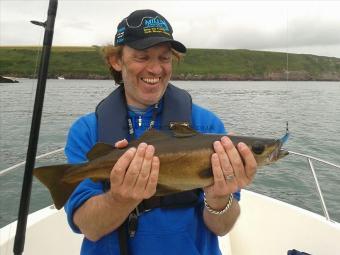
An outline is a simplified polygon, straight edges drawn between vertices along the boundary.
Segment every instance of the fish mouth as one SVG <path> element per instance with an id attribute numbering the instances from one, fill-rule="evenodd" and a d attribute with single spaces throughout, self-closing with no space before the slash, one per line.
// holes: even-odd
<path id="1" fill-rule="evenodd" d="M 268 160 L 270 161 L 268 162 L 274 162 L 288 155 L 289 153 L 286 149 L 282 148 L 283 142 L 281 140 L 277 140 L 274 145 L 274 149 L 275 148 L 269 156 Z"/>
<path id="2" fill-rule="evenodd" d="M 268 160 L 270 161 L 268 162 L 273 162 L 278 160 L 288 155 L 289 153 L 286 149 L 282 148 L 282 146 L 285 142 L 286 143 L 290 136 L 290 133 L 287 131 L 285 135 L 276 141 L 273 146 L 274 146 L 275 149 L 273 151 L 269 156 Z"/>

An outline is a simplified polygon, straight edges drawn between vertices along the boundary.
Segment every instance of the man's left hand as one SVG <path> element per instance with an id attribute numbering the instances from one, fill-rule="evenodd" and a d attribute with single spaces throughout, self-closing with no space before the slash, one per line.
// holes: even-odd
<path id="1" fill-rule="evenodd" d="M 251 151 L 246 144 L 241 142 L 235 147 L 231 140 L 227 136 L 223 136 L 220 141 L 215 141 L 213 145 L 215 152 L 211 157 L 212 169 L 214 177 L 214 184 L 208 187 L 204 188 L 204 190 L 208 204 L 216 210 L 224 209 L 228 201 L 228 196 L 232 193 L 236 192 L 250 184 L 253 180 L 256 173 L 257 163 Z"/>

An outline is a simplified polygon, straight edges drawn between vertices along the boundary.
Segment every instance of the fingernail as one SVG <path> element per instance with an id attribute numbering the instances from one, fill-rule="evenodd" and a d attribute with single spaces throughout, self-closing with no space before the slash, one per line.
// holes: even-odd
<path id="1" fill-rule="evenodd" d="M 117 141 L 114 146 L 116 147 L 121 143 L 126 141 L 127 143 L 127 140 L 126 139 L 122 139 L 124 140 Z"/>
<path id="2" fill-rule="evenodd" d="M 226 146 L 227 149 L 231 149 L 233 146 L 233 144 L 231 140 L 227 137 L 222 137 L 221 142 L 222 140 L 223 145 Z"/>
<path id="3" fill-rule="evenodd" d="M 147 152 L 149 152 L 153 153 L 154 151 L 154 146 L 152 145 L 148 145 L 146 149 Z"/>
<path id="4" fill-rule="evenodd" d="M 129 151 L 134 153 L 136 150 L 136 148 L 135 147 L 131 147 L 129 150 Z"/>
<path id="5" fill-rule="evenodd" d="M 241 142 L 239 144 L 238 142 L 238 147 L 239 149 L 243 149 L 246 148 L 247 145 L 245 143 Z"/>
<path id="6" fill-rule="evenodd" d="M 229 142 L 229 139 L 225 136 L 224 135 L 221 139 L 221 141 L 225 142 Z"/>
<path id="7" fill-rule="evenodd" d="M 144 142 L 140 143 L 138 147 L 141 148 L 146 148 L 147 146 L 148 145 Z"/>

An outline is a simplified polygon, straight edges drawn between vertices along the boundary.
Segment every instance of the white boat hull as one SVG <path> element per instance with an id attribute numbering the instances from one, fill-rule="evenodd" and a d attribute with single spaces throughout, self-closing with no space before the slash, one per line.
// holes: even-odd
<path id="1" fill-rule="evenodd" d="M 225 247 L 225 250 L 230 249 L 232 253 L 224 253 L 222 254 L 243 255 L 286 255 L 288 250 L 294 249 L 316 255 L 331 255 L 340 254 L 340 224 L 335 222 L 328 221 L 322 216 L 289 204 L 252 192 L 243 190 L 241 194 L 241 215 L 235 226 L 229 235 L 230 241 L 229 247 Z M 227 246 L 222 237 L 221 246 Z"/>
<path id="2" fill-rule="evenodd" d="M 328 221 L 323 217 L 305 210 L 253 192 L 243 190 L 241 202 L 241 214 L 240 218 L 229 235 L 220 238 L 220 244 L 223 254 L 238 255 L 261 255 L 265 254 L 276 255 L 286 255 L 288 250 L 293 249 L 307 252 L 314 255 L 324 255 L 337 254 L 340 250 L 340 224 Z M 57 255 L 71 255 L 79 254 L 82 240 L 82 235 L 74 234 L 69 228 L 66 221 L 66 216 L 63 210 L 58 211 L 52 207 L 47 207 L 29 216 L 28 220 L 24 255 L 38 255 L 42 254 Z M 8 225 L 0 230 L 0 255 L 6 255 L 12 254 L 16 226 L 16 222 Z"/>

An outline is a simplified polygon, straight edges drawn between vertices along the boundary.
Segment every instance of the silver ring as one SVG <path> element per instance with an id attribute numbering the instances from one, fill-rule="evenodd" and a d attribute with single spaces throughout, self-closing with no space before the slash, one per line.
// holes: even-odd
<path id="1" fill-rule="evenodd" d="M 236 177 L 232 174 L 225 176 L 225 180 L 227 181 L 231 181 Z"/>

